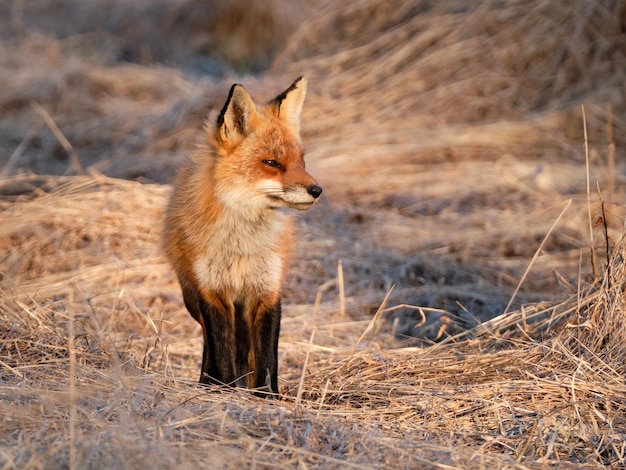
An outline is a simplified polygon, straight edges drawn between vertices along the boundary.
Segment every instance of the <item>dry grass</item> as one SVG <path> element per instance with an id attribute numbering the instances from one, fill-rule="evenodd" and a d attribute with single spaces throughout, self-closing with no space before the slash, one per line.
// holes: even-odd
<path id="1" fill-rule="evenodd" d="M 264 76 L 234 78 L 222 70 L 211 79 L 199 78 L 161 42 L 146 50 L 137 39 L 155 34 L 147 25 L 134 34 L 121 27 L 78 31 L 45 8 L 22 2 L 0 5 L 3 31 L 0 87 L 0 468 L 243 468 L 623 468 L 626 464 L 626 363 L 624 198 L 625 94 L 623 89 L 626 52 L 618 2 L 482 2 L 474 9 L 457 0 L 413 4 L 406 2 L 321 3 L 313 8 Z M 183 152 L 191 147 L 205 113 L 220 107 L 231 81 L 242 81 L 255 97 L 269 97 L 300 73 L 308 76 L 311 88 L 303 120 L 309 167 L 325 188 L 323 201 L 300 219 L 300 244 L 286 285 L 279 360 L 282 401 L 269 403 L 241 391 L 209 391 L 196 385 L 201 347 L 200 330 L 184 309 L 178 285 L 159 248 L 163 209 L 171 188 L 164 183 Z M 142 15 L 174 24 L 171 47 L 205 35 L 186 9 L 194 3 L 180 0 L 157 5 L 112 3 L 115 21 Z M 68 17 L 88 21 L 101 4 L 69 2 Z M 119 63 L 117 57 L 130 43 L 137 64 Z M 586 115 L 588 153 L 584 149 L 583 103 Z"/>

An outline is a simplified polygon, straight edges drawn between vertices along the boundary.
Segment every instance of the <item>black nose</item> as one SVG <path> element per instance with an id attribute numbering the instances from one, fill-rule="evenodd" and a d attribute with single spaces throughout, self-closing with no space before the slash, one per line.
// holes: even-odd
<path id="1" fill-rule="evenodd" d="M 322 191 L 322 188 L 318 185 L 310 185 L 307 190 L 309 194 L 315 198 L 317 198 L 321 195 Z"/>

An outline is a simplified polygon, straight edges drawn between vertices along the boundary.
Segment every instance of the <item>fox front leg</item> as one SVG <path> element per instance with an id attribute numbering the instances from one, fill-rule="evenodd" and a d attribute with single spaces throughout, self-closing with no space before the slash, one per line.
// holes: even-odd
<path id="1" fill-rule="evenodd" d="M 253 332 L 251 344 L 253 349 L 254 364 L 250 364 L 250 368 L 255 371 L 255 380 L 254 387 L 258 396 L 266 396 L 278 397 L 278 348 L 281 314 L 281 305 L 279 300 L 277 303 L 262 311 L 258 311 L 254 323 Z"/>
<path id="2" fill-rule="evenodd" d="M 237 348 L 234 321 L 234 313 L 221 305 L 216 305 L 201 299 L 200 304 L 204 341 L 202 365 L 200 383 L 207 384 L 219 384 L 234 385 L 237 379 L 236 368 L 236 356 Z"/>

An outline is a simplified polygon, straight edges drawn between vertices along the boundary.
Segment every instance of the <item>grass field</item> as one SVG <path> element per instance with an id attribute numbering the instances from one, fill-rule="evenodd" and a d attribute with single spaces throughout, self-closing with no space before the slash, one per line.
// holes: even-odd
<path id="1" fill-rule="evenodd" d="M 0 469 L 61 468 L 431 468 L 454 469 L 623 468 L 626 464 L 626 245 L 624 239 L 626 176 L 626 9 L 620 1 L 435 1 L 285 2 L 198 2 L 191 0 L 0 1 Z M 258 102 L 275 96 L 301 74 L 308 78 L 309 92 L 302 116 L 308 168 L 325 189 L 319 204 L 298 218 L 298 244 L 284 291 L 279 366 L 280 401 L 261 400 L 241 390 L 207 390 L 197 385 L 202 347 L 200 328 L 185 310 L 177 281 L 160 250 L 163 213 L 177 164 L 194 146 L 205 118 L 215 119 L 232 83 L 241 82 Z"/>

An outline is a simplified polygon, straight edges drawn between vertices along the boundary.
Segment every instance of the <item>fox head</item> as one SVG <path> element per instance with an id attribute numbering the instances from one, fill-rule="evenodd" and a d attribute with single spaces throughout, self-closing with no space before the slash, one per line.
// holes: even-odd
<path id="1" fill-rule="evenodd" d="M 216 191 L 224 203 L 231 207 L 250 209 L 279 208 L 284 207 L 305 210 L 312 206 L 323 191 L 316 181 L 305 169 L 304 152 L 300 135 L 300 115 L 306 92 L 306 78 L 300 77 L 288 88 L 264 106 L 257 107 L 242 85 L 233 85 L 211 136 L 211 141 L 217 152 L 217 160 L 215 169 Z"/>

